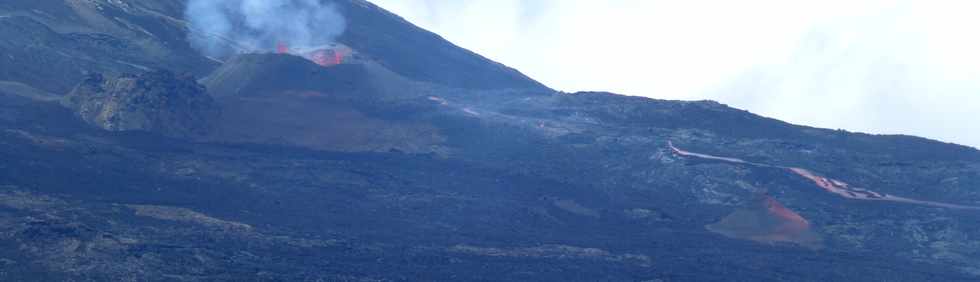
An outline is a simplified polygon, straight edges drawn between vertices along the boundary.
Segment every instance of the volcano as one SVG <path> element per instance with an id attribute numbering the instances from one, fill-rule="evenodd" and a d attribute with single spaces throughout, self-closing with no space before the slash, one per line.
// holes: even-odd
<path id="1" fill-rule="evenodd" d="M 344 17 L 344 33 L 312 44 L 270 32 L 254 43 L 204 33 L 189 26 L 187 0 L 119 1 L 115 0 L 59 1 L 0 0 L 0 236 L 0 281 L 839 281 L 977 281 L 980 267 L 980 235 L 975 207 L 980 205 L 980 150 L 911 136 L 871 135 L 788 124 L 712 101 L 670 101 L 600 92 L 558 92 L 509 67 L 455 45 L 364 0 L 322 0 Z M 242 52 L 204 52 L 200 39 Z M 294 22 L 298 15 L 277 15 L 268 19 Z M 227 24 L 249 24 L 241 18 Z"/>

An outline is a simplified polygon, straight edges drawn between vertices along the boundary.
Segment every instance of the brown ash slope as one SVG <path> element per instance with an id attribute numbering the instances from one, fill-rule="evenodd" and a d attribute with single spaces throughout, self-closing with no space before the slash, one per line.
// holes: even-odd
<path id="1" fill-rule="evenodd" d="M 876 276 L 889 281 L 970 281 L 980 273 L 980 217 L 977 212 L 893 203 L 857 201 L 836 197 L 780 169 L 687 158 L 671 152 L 668 142 L 692 151 L 775 165 L 799 167 L 891 195 L 964 205 L 980 205 L 980 153 L 971 148 L 907 136 L 880 136 L 796 126 L 711 102 L 667 101 L 602 93 L 555 93 L 512 70 L 456 47 L 365 2 L 337 1 L 352 26 L 339 40 L 361 53 L 361 61 L 325 68 L 291 55 L 253 54 L 224 59 L 222 64 L 199 56 L 176 34 L 161 56 L 135 56 L 150 51 L 134 49 L 129 53 L 42 40 L 44 36 L 65 37 L 64 23 L 92 21 L 148 30 L 180 30 L 180 1 L 7 1 L 0 10 L 45 32 L 11 34 L 10 50 L 27 47 L 86 56 L 63 56 L 80 74 L 65 75 L 5 63 L 0 93 L 0 276 L 4 280 L 101 280 L 226 281 L 501 281 L 844 281 Z M 218 113 L 198 122 L 211 124 L 204 134 L 167 134 L 153 129 L 108 131 L 85 122 L 78 110 L 59 104 L 76 85 L 103 85 L 84 81 L 84 72 L 105 73 L 106 81 L 140 77 L 150 85 L 184 85 L 167 91 L 106 91 L 128 99 L 147 97 L 147 103 L 123 103 L 148 114 L 186 111 L 185 103 L 152 103 L 168 95 L 193 95 L 191 89 L 206 88 Z M 198 85 L 184 78 L 155 75 L 116 61 L 131 62 L 127 56 L 144 58 L 141 66 L 199 75 Z M 127 42 L 145 42 L 108 28 L 79 31 Z M 807 240 L 778 240 L 783 224 Z M 715 233 L 711 227 L 734 229 L 752 239 Z M 128 20 L 142 17 L 175 18 L 161 22 Z M 421 45 L 395 46 L 406 37 Z M 195 117 L 168 125 L 197 124 Z M 201 65 L 179 64 L 173 55 Z M 41 15 L 59 15 L 57 22 Z"/>

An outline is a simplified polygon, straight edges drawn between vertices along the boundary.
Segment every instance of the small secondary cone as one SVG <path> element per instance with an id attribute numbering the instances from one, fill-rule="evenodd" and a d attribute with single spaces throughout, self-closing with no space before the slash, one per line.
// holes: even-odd
<path id="1" fill-rule="evenodd" d="M 706 226 L 708 230 L 731 238 L 755 241 L 762 243 L 791 243 L 813 248 L 819 248 L 821 240 L 818 234 L 812 230 L 809 222 L 797 213 L 789 209 L 767 194 L 761 194 L 753 199 L 753 201 L 744 207 L 740 208 L 717 222 Z"/>

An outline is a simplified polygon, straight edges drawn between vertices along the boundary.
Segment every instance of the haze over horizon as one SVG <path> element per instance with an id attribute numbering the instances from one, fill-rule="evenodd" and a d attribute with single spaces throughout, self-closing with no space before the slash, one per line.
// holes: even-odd
<path id="1" fill-rule="evenodd" d="M 595 90 L 663 99 L 699 100 L 709 99 L 796 124 L 881 134 L 909 134 L 980 148 L 980 129 L 974 122 L 980 100 L 980 38 L 969 36 L 973 26 L 980 26 L 980 19 L 970 14 L 979 7 L 971 2 L 935 1 L 828 1 L 820 2 L 751 0 L 736 2 L 693 1 L 563 1 L 477 0 L 464 2 L 445 0 L 370 0 L 380 6 L 459 45 L 517 69 L 551 87 L 568 92 Z"/>

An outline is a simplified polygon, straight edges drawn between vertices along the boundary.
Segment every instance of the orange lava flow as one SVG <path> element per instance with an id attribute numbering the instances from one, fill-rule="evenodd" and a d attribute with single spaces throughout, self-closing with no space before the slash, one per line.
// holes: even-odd
<path id="1" fill-rule="evenodd" d="M 762 166 L 766 166 L 768 165 L 754 163 L 735 158 L 721 157 L 704 154 L 696 153 L 680 149 L 674 146 L 672 142 L 668 141 L 668 144 L 672 151 L 677 154 L 683 156 L 694 157 L 704 159 L 715 160 L 733 163 L 744 164 L 748 164 Z"/>
<path id="2" fill-rule="evenodd" d="M 669 148 L 676 154 L 681 156 L 739 164 L 784 169 L 796 175 L 804 178 L 812 182 L 818 187 L 825 191 L 848 199 L 880 201 L 886 201 L 937 207 L 955 209 L 969 209 L 980 210 L 980 207 L 976 206 L 961 205 L 930 201 L 912 199 L 885 194 L 858 187 L 852 187 L 848 183 L 838 180 L 820 176 L 813 172 L 803 168 L 779 166 L 750 162 L 735 158 L 715 156 L 711 155 L 692 152 L 683 150 L 674 146 L 672 142 L 668 142 Z"/>
<path id="3" fill-rule="evenodd" d="M 788 168 L 788 170 L 813 182 L 817 186 L 828 192 L 836 194 L 846 198 L 868 200 L 873 200 L 888 199 L 892 197 L 888 195 L 864 189 L 851 187 L 847 183 L 836 180 L 818 176 L 809 170 L 793 167 Z"/>
<path id="4" fill-rule="evenodd" d="M 837 180 L 818 176 L 809 170 L 789 166 L 788 170 L 813 182 L 817 186 L 828 192 L 850 199 L 865 200 L 886 201 L 913 204 L 936 207 L 955 209 L 980 209 L 980 207 L 929 201 L 912 199 L 885 194 L 857 187 L 852 187 L 847 183 Z"/>

